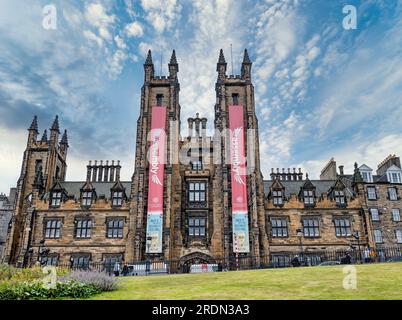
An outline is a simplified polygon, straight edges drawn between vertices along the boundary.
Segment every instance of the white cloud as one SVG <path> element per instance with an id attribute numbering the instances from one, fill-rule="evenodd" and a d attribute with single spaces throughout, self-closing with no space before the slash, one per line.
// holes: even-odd
<path id="1" fill-rule="evenodd" d="M 146 13 L 146 18 L 147 22 L 151 24 L 158 33 L 162 33 L 166 30 L 171 29 L 174 24 L 180 17 L 181 9 L 181 5 L 175 0 L 141 0 L 141 5 L 143 9 Z"/>
<path id="2" fill-rule="evenodd" d="M 85 13 L 85 17 L 89 24 L 97 28 L 98 28 L 98 32 L 100 37 L 108 41 L 112 41 L 112 36 L 109 28 L 111 24 L 113 24 L 116 18 L 114 15 L 108 15 L 105 9 L 102 4 L 97 3 L 97 4 L 93 3 L 86 6 Z"/>
<path id="3" fill-rule="evenodd" d="M 127 25 L 125 28 L 125 33 L 130 37 L 139 37 L 143 36 L 144 33 L 142 25 L 138 22 L 136 21 L 132 23 Z"/>

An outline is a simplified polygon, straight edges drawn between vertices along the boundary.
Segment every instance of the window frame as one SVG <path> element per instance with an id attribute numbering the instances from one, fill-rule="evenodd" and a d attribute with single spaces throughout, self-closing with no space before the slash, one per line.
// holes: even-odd
<path id="1" fill-rule="evenodd" d="M 396 229 L 395 231 L 395 235 L 396 241 L 398 244 L 402 244 L 402 229 Z M 399 234 L 399 238 L 398 236 Z"/>
<path id="2" fill-rule="evenodd" d="M 271 234 L 273 238 L 285 238 L 289 237 L 288 220 L 287 218 L 273 217 L 272 216 L 270 220 L 271 224 Z M 277 223 L 280 222 L 279 224 Z"/>
<path id="3" fill-rule="evenodd" d="M 283 189 L 276 189 L 272 190 L 272 202 L 274 206 L 283 206 L 284 202 L 284 193 Z"/>
<path id="4" fill-rule="evenodd" d="M 54 208 L 58 208 L 62 205 L 61 204 L 63 198 L 63 194 L 62 190 L 52 190 L 50 193 L 50 207 Z M 56 203 L 53 202 L 56 200 Z M 56 197 L 55 195 L 56 193 Z"/>
<path id="5" fill-rule="evenodd" d="M 91 218 L 81 217 L 79 217 L 74 219 L 74 237 L 76 240 L 85 239 L 91 239 L 92 237 L 93 219 Z M 86 222 L 85 226 L 82 225 L 85 222 Z M 81 225 L 80 227 L 79 224 L 81 224 Z"/>
<path id="6" fill-rule="evenodd" d="M 112 202 L 112 206 L 115 207 L 121 207 L 123 205 L 124 195 L 124 191 L 120 190 L 116 190 L 112 191 L 112 196 L 111 198 Z M 116 195 L 117 193 L 117 197 Z"/>
<path id="7" fill-rule="evenodd" d="M 75 253 L 70 256 L 71 267 L 73 269 L 83 269 L 85 270 L 89 268 L 90 267 L 91 259 L 91 253 Z M 80 263 L 81 258 L 84 263 Z M 77 259 L 79 263 L 74 263 Z"/>
<path id="8" fill-rule="evenodd" d="M 334 219 L 335 233 L 336 237 L 350 237 L 352 234 L 352 225 L 351 220 L 350 218 L 340 217 L 335 217 Z"/>
<path id="9" fill-rule="evenodd" d="M 303 189 L 303 202 L 305 206 L 314 206 L 315 204 L 316 197 L 315 196 L 315 190 L 311 189 Z M 306 194 L 307 192 L 307 196 Z M 309 201 L 306 201 L 307 200 Z"/>
<path id="10" fill-rule="evenodd" d="M 367 189 L 367 199 L 373 201 L 379 200 L 378 199 L 377 190 L 375 186 L 368 186 Z M 370 195 L 374 195 L 374 198 L 370 197 Z M 369 190 L 374 190 L 374 192 L 370 192 Z"/>
<path id="11" fill-rule="evenodd" d="M 121 217 L 108 217 L 106 220 L 106 238 L 111 239 L 123 239 L 124 237 L 125 218 Z M 112 223 L 112 226 L 110 226 L 110 223 Z M 114 224 L 117 222 L 117 225 Z M 111 236 L 110 234 L 111 231 Z"/>
<path id="12" fill-rule="evenodd" d="M 342 206 L 340 207 L 346 206 L 346 194 L 344 189 L 335 189 L 333 195 L 334 193 L 334 199 L 336 203 L 337 206 Z"/>
<path id="13" fill-rule="evenodd" d="M 399 208 L 392 208 L 391 211 L 392 217 L 392 221 L 395 222 L 399 222 L 401 221 L 401 217 L 400 210 Z M 399 218 L 397 219 L 395 219 L 396 216 Z M 395 216 L 395 212 L 397 212 L 397 215 L 396 214 Z"/>
<path id="14" fill-rule="evenodd" d="M 371 221 L 376 222 L 380 221 L 380 212 L 378 208 L 369 208 Z M 377 219 L 373 219 L 373 211 L 376 211 L 376 217 L 378 217 Z"/>
<path id="15" fill-rule="evenodd" d="M 316 217 L 304 217 L 303 219 L 302 217 L 303 236 L 306 238 L 318 238 L 321 236 L 320 231 L 320 219 Z M 311 225 L 306 225 L 305 222 L 307 221 L 313 221 L 313 224 Z M 310 231 L 313 231 L 313 234 L 311 234 L 312 232 Z"/>
<path id="16" fill-rule="evenodd" d="M 44 239 L 59 239 L 61 238 L 61 234 L 62 222 L 63 222 L 61 218 L 47 218 L 45 219 L 44 220 L 44 226 L 43 235 Z M 52 223 L 55 222 L 56 222 L 56 226 L 53 226 Z M 50 221 L 51 224 L 50 228 L 48 225 Z M 52 234 L 52 230 L 53 232 L 53 237 Z M 49 233 L 48 231 L 49 229 Z"/>
<path id="17" fill-rule="evenodd" d="M 390 201 L 397 201 L 398 199 L 398 191 L 396 187 L 388 187 L 387 192 L 388 190 L 388 197 Z M 390 191 L 393 190 L 393 192 Z"/>
<path id="18" fill-rule="evenodd" d="M 92 205 L 93 201 L 93 190 L 83 190 L 81 193 L 81 206 L 86 207 L 90 207 Z M 88 205 L 88 199 L 90 203 Z"/>
<path id="19" fill-rule="evenodd" d="M 189 181 L 188 184 L 188 197 L 187 199 L 190 204 L 205 203 L 207 202 L 207 182 L 205 181 Z M 198 190 L 197 188 L 198 185 Z"/>
<path id="20" fill-rule="evenodd" d="M 383 238 L 381 229 L 374 229 L 373 231 L 374 239 L 375 243 L 383 243 Z M 379 239 L 378 237 L 379 234 Z"/>
<path id="21" fill-rule="evenodd" d="M 188 236 L 193 239 L 196 238 L 200 238 L 205 239 L 207 235 L 207 218 L 206 216 L 196 215 L 192 216 L 188 216 Z M 195 222 L 198 221 L 198 224 Z M 203 224 L 200 222 L 203 221 Z M 198 232 L 195 231 L 198 229 Z M 203 229 L 203 235 L 202 232 L 201 232 Z M 193 221 L 193 223 L 190 222 Z"/>

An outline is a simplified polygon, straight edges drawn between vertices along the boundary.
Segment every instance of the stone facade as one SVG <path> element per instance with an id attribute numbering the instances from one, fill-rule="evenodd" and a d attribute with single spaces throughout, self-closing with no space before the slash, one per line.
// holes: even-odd
<path id="1" fill-rule="evenodd" d="M 50 130 L 50 139 L 45 131 L 42 138 L 38 140 L 38 125 L 36 116 L 29 129 L 28 141 L 17 186 L 15 213 L 9 231 L 4 260 L 10 263 L 24 265 L 36 263 L 44 247 L 49 248 L 48 263 L 86 264 L 90 261 L 97 262 L 160 260 L 176 260 L 183 264 L 195 261 L 213 262 L 217 259 L 235 257 L 232 235 L 232 187 L 227 136 L 219 134 L 229 127 L 229 106 L 243 106 L 244 111 L 245 145 L 248 166 L 247 189 L 249 244 L 250 250 L 248 254 L 257 265 L 262 258 L 279 259 L 286 255 L 300 252 L 313 253 L 322 250 L 344 250 L 356 245 L 356 240 L 363 246 L 377 247 L 395 245 L 399 242 L 398 233 L 401 228 L 395 210 L 401 205 L 402 181 L 387 182 L 389 177 L 400 169 L 399 158 L 391 157 L 381 164 L 373 181 L 365 182 L 357 165 L 353 174 L 344 174 L 342 165 L 338 172 L 334 158 L 323 168 L 319 180 L 311 180 L 298 169 L 272 170 L 269 180 L 264 180 L 260 170 L 259 138 L 251 71 L 252 64 L 246 49 L 240 75 L 226 75 L 227 66 L 222 50 L 217 65 L 216 95 L 214 127 L 215 136 L 206 136 L 207 119 L 196 116 L 188 119 L 188 136 L 180 137 L 179 68 L 174 50 L 170 61 L 168 76 L 156 77 L 150 51 L 144 65 L 144 84 L 141 90 L 140 114 L 137 123 L 135 167 L 131 181 L 120 181 L 120 162 L 90 162 L 87 167 L 86 177 L 80 182 L 66 182 L 68 141 L 66 130 L 59 142 L 59 125 L 57 117 Z M 167 110 L 166 124 L 166 154 L 163 183 L 163 206 L 162 253 L 147 254 L 147 226 L 149 170 L 148 154 L 150 150 L 151 110 L 153 106 L 164 106 Z M 376 187 L 377 197 L 374 201 L 367 198 L 370 186 Z M 374 208 L 379 208 L 380 220 L 373 221 L 370 211 Z M 389 199 L 390 187 L 395 187 L 396 198 Z"/>
<path id="2" fill-rule="evenodd" d="M 8 231 L 13 214 L 14 210 L 14 205 L 15 201 L 16 189 L 11 187 L 10 191 L 9 196 L 3 195 L 5 194 L 0 194 L 0 262 L 4 255 L 5 246 L 7 238 Z"/>

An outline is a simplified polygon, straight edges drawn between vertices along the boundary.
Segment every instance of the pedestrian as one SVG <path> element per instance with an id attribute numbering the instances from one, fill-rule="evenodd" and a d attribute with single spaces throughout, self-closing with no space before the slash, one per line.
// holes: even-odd
<path id="1" fill-rule="evenodd" d="M 120 275 L 120 265 L 117 261 L 114 266 L 114 274 L 116 277 Z"/>
<path id="2" fill-rule="evenodd" d="M 348 251 L 343 259 L 343 264 L 351 264 L 352 260 L 350 255 Z"/>
<path id="3" fill-rule="evenodd" d="M 129 272 L 129 269 L 126 263 L 123 267 L 122 271 L 122 275 L 125 276 L 127 276 Z"/>
<path id="4" fill-rule="evenodd" d="M 300 267 L 300 265 L 301 265 L 297 254 L 291 261 L 292 266 L 295 267 Z"/>

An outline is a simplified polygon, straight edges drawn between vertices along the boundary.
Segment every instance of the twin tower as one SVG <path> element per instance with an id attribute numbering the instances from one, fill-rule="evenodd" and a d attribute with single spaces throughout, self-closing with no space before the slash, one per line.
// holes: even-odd
<path id="1" fill-rule="evenodd" d="M 263 179 L 260 170 L 260 158 L 258 146 L 258 123 L 255 111 L 254 89 L 251 79 L 252 63 L 245 49 L 240 75 L 226 75 L 227 65 L 222 49 L 216 67 L 217 72 L 214 128 L 216 133 L 230 129 L 230 137 L 219 135 L 207 137 L 199 131 L 205 129 L 207 119 L 198 117 L 189 119 L 189 135 L 193 135 L 195 126 L 196 135 L 183 140 L 180 137 L 180 102 L 179 98 L 180 86 L 178 78 L 179 67 L 174 49 L 168 66 L 169 76 L 156 76 L 150 50 L 144 64 L 144 84 L 141 90 L 141 109 L 137 124 L 135 170 L 132 180 L 130 219 L 130 230 L 128 242 L 132 247 L 127 252 L 133 252 L 132 260 L 142 260 L 148 256 L 173 260 L 179 260 L 183 263 L 196 259 L 208 262 L 218 258 L 226 258 L 241 255 L 248 255 L 257 258 L 269 252 L 265 223 Z M 185 144 L 191 163 L 181 163 L 171 154 L 178 154 Z M 205 149 L 214 156 L 204 158 Z M 252 136 L 246 133 L 253 130 Z M 164 158 L 165 164 L 161 165 Z"/>

